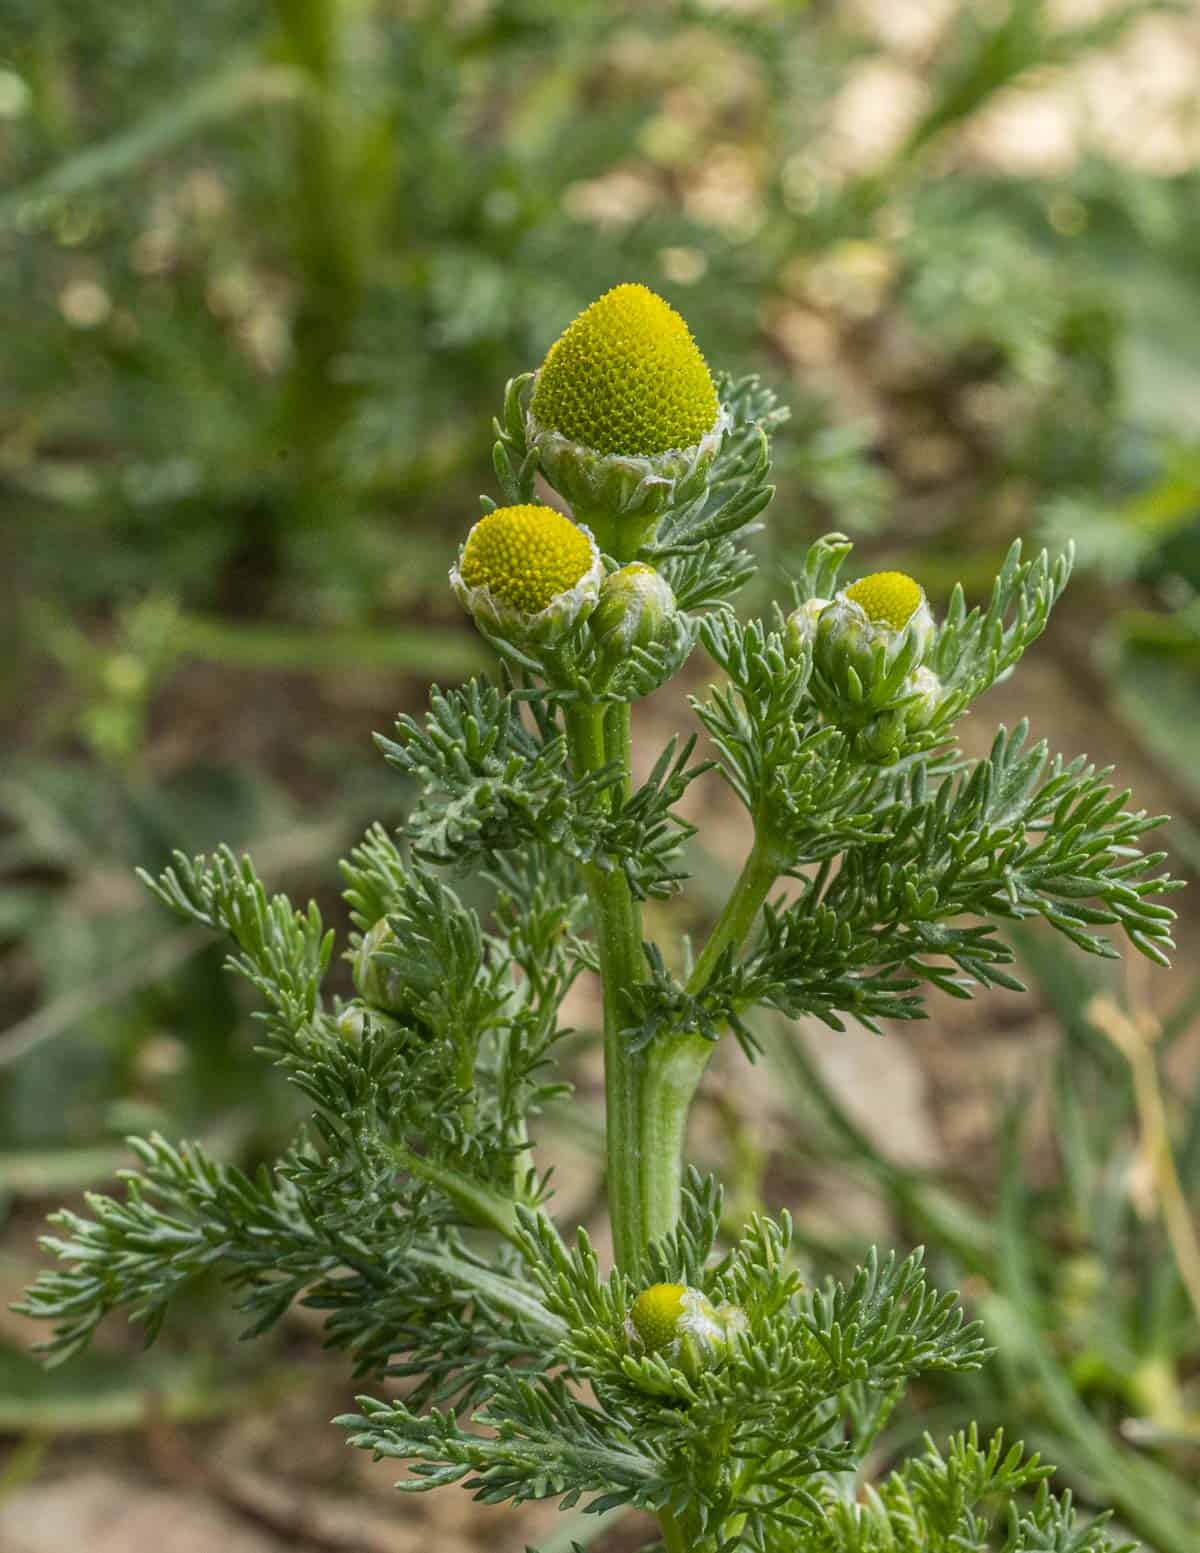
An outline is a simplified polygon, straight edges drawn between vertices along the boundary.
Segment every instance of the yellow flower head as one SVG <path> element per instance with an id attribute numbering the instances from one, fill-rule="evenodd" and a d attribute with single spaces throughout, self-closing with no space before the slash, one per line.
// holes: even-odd
<path id="1" fill-rule="evenodd" d="M 685 1285 L 660 1283 L 647 1288 L 636 1298 L 630 1311 L 630 1321 L 647 1352 L 654 1353 L 666 1347 L 678 1336 L 679 1321 L 684 1312 L 684 1297 L 687 1292 Z"/>
<path id="2" fill-rule="evenodd" d="M 903 629 L 923 601 L 923 590 L 912 578 L 898 571 L 884 571 L 863 577 L 845 590 L 845 596 L 859 606 L 871 621 L 887 625 L 897 631 Z"/>
<path id="3" fill-rule="evenodd" d="M 582 312 L 552 346 L 540 370 L 530 409 L 537 421 L 571 440 L 602 454 L 647 456 L 695 446 L 714 428 L 720 410 L 717 394 L 710 372 L 682 317 L 661 298 L 641 284 L 622 284 L 606 293 Z"/>
<path id="4" fill-rule="evenodd" d="M 587 533 L 558 511 L 541 505 L 525 504 L 497 509 L 476 522 L 466 542 L 458 568 L 463 583 L 469 588 L 486 588 L 495 599 L 530 616 L 542 612 L 558 596 L 574 588 L 594 565 L 593 545 Z"/>

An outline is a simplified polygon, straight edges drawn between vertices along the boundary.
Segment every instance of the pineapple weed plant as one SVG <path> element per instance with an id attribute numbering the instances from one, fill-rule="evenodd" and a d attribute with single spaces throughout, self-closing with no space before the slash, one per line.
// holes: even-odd
<path id="1" fill-rule="evenodd" d="M 871 1256 L 847 1285 L 803 1286 L 793 1260 L 788 1217 L 753 1219 L 735 1245 L 717 1250 L 721 1187 L 683 1166 L 686 1117 L 707 1062 L 727 1030 L 753 1055 L 752 1010 L 866 1025 L 921 1017 L 926 985 L 966 998 L 973 985 L 1021 990 L 996 922 L 1039 916 L 1087 953 L 1115 953 L 1097 929 L 1117 926 L 1149 958 L 1164 963 L 1173 913 L 1150 897 L 1176 887 L 1139 843 L 1156 824 L 1082 758 L 1067 762 L 1001 728 L 986 759 L 968 762 L 954 746 L 954 723 L 1042 631 L 1071 566 L 1011 550 L 986 606 L 968 610 L 960 588 L 937 624 L 916 581 L 893 571 L 841 583 L 849 542 L 833 534 L 810 547 L 787 614 L 741 624 L 728 605 L 753 568 L 745 540 L 768 501 L 768 433 L 782 413 L 755 381 L 714 380 L 680 316 L 643 286 L 623 285 L 590 306 L 551 348 L 540 370 L 509 384 L 494 457 L 504 507 L 487 501 L 451 572 L 451 585 L 504 662 L 501 677 L 434 694 L 424 721 L 403 717 L 382 755 L 421 788 L 401 845 L 376 826 L 344 863 L 356 997 L 346 1003 L 320 994 L 335 945 L 316 911 L 266 894 L 248 858 L 181 856 L 150 888 L 174 913 L 232 939 L 230 966 L 257 989 L 264 1048 L 312 1102 L 312 1129 L 275 1167 L 250 1178 L 192 1146 L 140 1140 L 122 1200 L 92 1196 L 90 1218 L 63 1211 L 47 1247 L 62 1263 L 32 1286 L 20 1309 L 57 1324 L 44 1350 L 57 1361 L 81 1349 L 106 1313 L 122 1307 L 154 1337 L 176 1292 L 213 1268 L 225 1272 L 258 1334 L 303 1299 L 360 1374 L 391 1377 L 403 1400 L 359 1399 L 360 1413 L 337 1420 L 354 1445 L 407 1464 L 407 1492 L 462 1481 L 483 1500 L 641 1507 L 657 1515 L 665 1550 L 935 1553 L 990 1549 L 1115 1553 L 1110 1534 L 1050 1492 L 1038 1460 L 969 1430 L 868 1482 L 863 1460 L 911 1379 L 927 1371 L 973 1369 L 986 1357 L 981 1331 L 926 1283 L 919 1257 Z M 672 740 L 639 786 L 631 774 L 631 708 L 679 671 L 699 645 L 721 673 L 697 712 L 725 777 L 753 819 L 753 847 L 701 952 L 644 941 L 641 904 L 681 888 L 680 851 L 691 831 L 676 805 L 706 764 Z M 532 1153 L 538 1115 L 568 1092 L 553 1074 L 562 999 L 582 972 L 597 972 L 603 992 L 607 1183 L 616 1266 L 606 1273 L 583 1230 L 564 1240 Z M 491 913 L 481 918 L 454 886 L 474 872 L 491 886 Z M 561 495 L 571 517 L 534 501 L 536 472 Z"/>

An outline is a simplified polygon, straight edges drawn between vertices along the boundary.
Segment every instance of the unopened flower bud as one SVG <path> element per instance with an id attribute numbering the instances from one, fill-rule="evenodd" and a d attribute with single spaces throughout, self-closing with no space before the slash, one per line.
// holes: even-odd
<path id="1" fill-rule="evenodd" d="M 634 562 L 607 576 L 602 584 L 598 604 L 590 619 L 589 628 L 606 663 L 614 667 L 627 660 L 633 649 L 666 642 L 673 633 L 678 614 L 674 593 L 669 584 L 652 566 Z"/>
<path id="2" fill-rule="evenodd" d="M 481 518 L 473 527 L 450 575 L 450 583 L 460 601 L 484 630 L 516 645 L 552 645 L 588 617 L 597 602 L 603 571 L 598 550 L 590 531 L 550 507 L 527 504 L 497 509 Z"/>
<path id="3" fill-rule="evenodd" d="M 880 765 L 892 763 L 898 758 L 903 746 L 907 730 L 903 709 L 889 709 L 878 713 L 854 730 L 855 750 L 864 759 Z"/>
<path id="4" fill-rule="evenodd" d="M 339 1012 L 336 1024 L 338 1034 L 345 1040 L 355 1042 L 362 1039 L 366 1025 L 366 1012 L 360 1003 L 350 1003 Z"/>
<path id="5" fill-rule="evenodd" d="M 407 1013 L 411 1001 L 405 981 L 398 968 L 389 962 L 386 950 L 395 943 L 396 935 L 385 918 L 376 922 L 363 936 L 354 955 L 352 972 L 355 989 L 364 1002 L 373 1007 L 392 1014 L 401 1015 Z"/>
<path id="6" fill-rule="evenodd" d="M 642 285 L 624 284 L 606 293 L 579 315 L 549 351 L 537 377 L 527 417 L 527 433 L 547 479 L 595 529 L 602 548 L 621 559 L 631 557 L 653 532 L 658 516 L 674 497 L 700 495 L 725 425 L 713 379 L 683 319 L 665 301 Z"/>
<path id="7" fill-rule="evenodd" d="M 633 1303 L 626 1323 L 627 1335 L 632 1346 L 647 1354 L 660 1354 L 673 1366 L 692 1379 L 721 1362 L 729 1352 L 731 1341 L 747 1329 L 745 1316 L 739 1307 L 726 1303 L 717 1307 L 700 1291 L 681 1284 L 660 1283 L 645 1289 Z"/>
<path id="8" fill-rule="evenodd" d="M 905 686 L 905 700 L 904 713 L 907 730 L 911 732 L 922 732 L 932 726 L 943 700 L 944 689 L 939 676 L 927 667 L 921 666 L 910 675 Z"/>
<path id="9" fill-rule="evenodd" d="M 790 613 L 787 619 L 784 640 L 785 649 L 790 656 L 798 658 L 809 650 L 815 638 L 820 615 L 828 606 L 830 601 L 824 598 L 814 597 L 807 600 Z"/>
<path id="10" fill-rule="evenodd" d="M 897 704 L 887 707 L 856 728 L 855 735 L 856 748 L 864 757 L 879 763 L 888 763 L 895 760 L 907 747 L 911 749 L 913 736 L 923 733 L 931 727 L 942 704 L 943 688 L 939 677 L 923 665 L 906 678 Z"/>

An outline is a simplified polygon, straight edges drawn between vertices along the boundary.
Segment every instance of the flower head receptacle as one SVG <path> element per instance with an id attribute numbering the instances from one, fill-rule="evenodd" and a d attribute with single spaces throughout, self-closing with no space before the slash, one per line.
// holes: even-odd
<path id="1" fill-rule="evenodd" d="M 643 1290 L 635 1300 L 630 1310 L 629 1323 L 635 1337 L 646 1352 L 655 1353 L 665 1349 L 677 1339 L 680 1320 L 684 1312 L 684 1298 L 690 1292 L 685 1285 L 660 1283 Z"/>
<path id="2" fill-rule="evenodd" d="M 484 631 L 514 644 L 548 646 L 560 640 L 589 616 L 598 601 L 603 570 L 599 552 L 591 532 L 554 509 L 540 505 L 526 504 L 496 509 L 475 523 L 449 576 L 453 591 Z"/>
<path id="3" fill-rule="evenodd" d="M 681 315 L 643 285 L 625 284 L 610 290 L 581 313 L 550 349 L 537 375 L 527 417 L 527 435 L 547 479 L 595 529 L 602 548 L 620 560 L 630 560 L 652 534 L 660 514 L 673 499 L 691 498 L 703 491 L 709 466 L 719 444 L 724 421 L 713 378 Z"/>
<path id="4" fill-rule="evenodd" d="M 924 605 L 924 594 L 918 583 L 906 574 L 896 571 L 885 571 L 864 576 L 844 590 L 845 597 L 858 605 L 873 624 L 901 631 Z"/>

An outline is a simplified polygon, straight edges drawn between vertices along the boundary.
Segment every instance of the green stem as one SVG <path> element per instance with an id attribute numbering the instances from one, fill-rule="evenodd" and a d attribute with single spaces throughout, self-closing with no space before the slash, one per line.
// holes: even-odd
<path id="1" fill-rule="evenodd" d="M 622 994 L 644 977 L 641 913 L 622 871 L 589 863 L 583 870 L 594 918 L 598 944 L 603 997 L 606 1121 L 607 1179 L 616 1263 L 621 1269 L 635 1273 L 647 1240 L 642 1211 L 640 1093 L 645 1064 L 642 1055 L 631 1051 L 622 1035 Z M 628 708 L 624 720 L 614 719 L 616 750 L 606 738 L 606 708 L 601 704 L 579 702 L 567 706 L 565 721 L 572 762 L 577 775 L 601 769 L 614 758 L 620 760 L 628 781 Z"/>
<path id="2" fill-rule="evenodd" d="M 681 1524 L 672 1512 L 665 1510 L 658 1513 L 664 1549 L 669 1553 L 690 1553 L 689 1544 Z"/>
<path id="3" fill-rule="evenodd" d="M 755 841 L 732 892 L 692 971 L 686 991 L 695 996 L 707 985 L 722 953 L 731 945 L 737 946 L 746 938 L 784 865 L 783 853 L 763 826 L 756 827 Z"/>
<path id="4" fill-rule="evenodd" d="M 605 713 L 605 748 L 608 761 L 620 767 L 622 779 L 617 795 L 623 800 L 629 799 L 632 783 L 632 751 L 631 704 L 627 702 L 618 702 L 609 705 Z"/>
<path id="5" fill-rule="evenodd" d="M 559 1343 L 568 1335 L 566 1326 L 559 1318 L 548 1312 L 537 1295 L 513 1280 L 486 1267 L 453 1254 L 442 1247 L 430 1248 L 415 1246 L 406 1251 L 406 1258 L 412 1262 L 448 1276 L 461 1287 L 485 1298 L 490 1305 L 520 1318 L 548 1342 Z"/>
<path id="6" fill-rule="evenodd" d="M 686 1127 L 691 1102 L 716 1045 L 695 1033 L 663 1033 L 650 1048 L 642 1100 L 643 1214 L 647 1239 L 658 1239 L 674 1228 L 679 1212 Z M 783 866 L 783 855 L 765 827 L 758 826 L 754 843 L 738 880 L 692 972 L 685 990 L 693 996 L 703 991 L 724 951 L 743 943 Z"/>
<path id="7" fill-rule="evenodd" d="M 392 1146 L 392 1154 L 399 1167 L 438 1188 L 453 1202 L 470 1222 L 482 1228 L 492 1229 L 511 1241 L 516 1241 L 516 1202 L 450 1167 L 443 1166 L 398 1144 Z"/>

